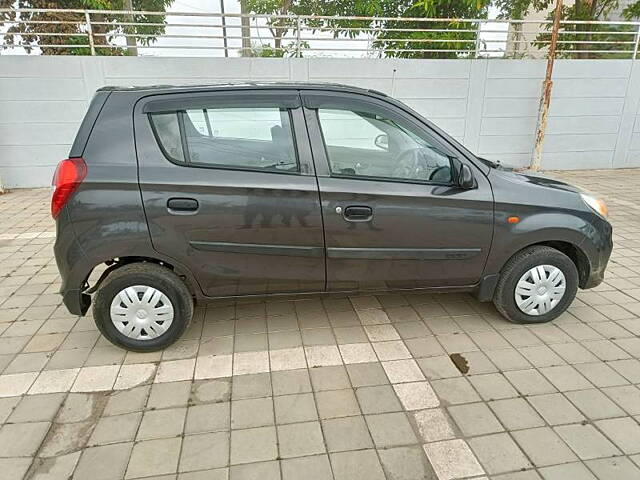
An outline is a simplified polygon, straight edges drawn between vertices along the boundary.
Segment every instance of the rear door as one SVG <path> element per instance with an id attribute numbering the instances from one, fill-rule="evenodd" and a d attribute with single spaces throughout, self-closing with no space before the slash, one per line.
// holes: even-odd
<path id="1" fill-rule="evenodd" d="M 155 249 L 187 266 L 196 277 L 205 295 L 214 296 L 321 291 L 325 286 L 324 244 L 318 190 L 298 92 L 290 90 L 232 90 L 226 91 L 170 94 L 150 96 L 139 101 L 135 109 L 136 143 L 139 162 L 139 181 L 153 245 Z"/>
<path id="2" fill-rule="evenodd" d="M 493 196 L 488 180 L 472 163 L 465 159 L 444 139 L 410 114 L 384 100 L 354 93 L 307 91 L 303 96 L 305 111 L 318 177 L 325 229 L 325 241 L 327 252 L 327 282 L 329 290 L 365 290 L 467 286 L 475 284 L 481 277 L 491 243 L 493 228 Z M 478 187 L 467 191 L 456 186 L 453 164 L 459 161 L 467 163 L 474 172 Z"/>

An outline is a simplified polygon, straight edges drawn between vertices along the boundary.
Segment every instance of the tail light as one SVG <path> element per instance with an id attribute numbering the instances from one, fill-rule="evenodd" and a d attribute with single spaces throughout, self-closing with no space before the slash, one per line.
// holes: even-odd
<path id="1" fill-rule="evenodd" d="M 53 218 L 57 218 L 59 214 L 71 196 L 75 191 L 86 176 L 87 172 L 87 166 L 83 158 L 69 158 L 61 161 L 58 165 L 55 172 L 52 183 L 55 188 L 51 202 L 51 213 Z"/>

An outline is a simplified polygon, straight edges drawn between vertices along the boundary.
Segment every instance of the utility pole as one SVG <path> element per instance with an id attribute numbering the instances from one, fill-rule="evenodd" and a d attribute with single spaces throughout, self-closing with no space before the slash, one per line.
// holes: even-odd
<path id="1" fill-rule="evenodd" d="M 134 56 L 138 56 L 138 51 L 136 42 L 136 38 L 131 34 L 135 33 L 135 27 L 131 25 L 127 25 L 124 30 L 126 34 L 126 42 L 127 46 L 128 54 Z M 124 9 L 129 11 L 133 11 L 133 4 L 132 0 L 124 0 Z M 134 23 L 134 18 L 132 14 L 125 14 L 125 22 L 130 23 Z"/>
<path id="2" fill-rule="evenodd" d="M 534 151 L 530 166 L 531 171 L 538 171 L 540 170 L 544 139 L 547 126 L 551 95 L 553 83 L 552 78 L 559 29 L 562 10 L 562 0 L 556 0 L 554 16 L 545 77 L 539 109 Z"/>
<path id="3" fill-rule="evenodd" d="M 223 39 L 224 51 L 224 56 L 228 58 L 228 46 L 227 33 L 226 22 L 225 11 L 224 0 L 220 0 L 221 19 Z"/>

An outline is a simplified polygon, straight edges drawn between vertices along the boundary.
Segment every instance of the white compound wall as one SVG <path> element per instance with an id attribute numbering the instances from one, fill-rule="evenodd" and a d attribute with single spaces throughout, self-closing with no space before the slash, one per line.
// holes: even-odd
<path id="1" fill-rule="evenodd" d="M 517 165 L 527 165 L 532 154 L 541 85 L 545 69 L 545 60 L 428 60 L 311 58 L 305 59 L 219 58 L 0 56 L 0 179 L 6 187 L 34 187 L 50 185 L 53 171 L 58 161 L 65 158 L 94 91 L 101 86 L 202 83 L 249 80 L 258 81 L 315 81 L 338 82 L 382 91 L 403 101 L 443 128 L 474 152 L 487 158 Z M 554 89 L 542 165 L 544 169 L 580 169 L 640 167 L 640 60 L 558 60 L 554 72 Z"/>

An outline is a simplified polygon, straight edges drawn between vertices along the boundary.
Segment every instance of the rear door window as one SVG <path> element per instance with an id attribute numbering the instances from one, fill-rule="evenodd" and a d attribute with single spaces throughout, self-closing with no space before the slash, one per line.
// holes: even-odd
<path id="1" fill-rule="evenodd" d="M 166 156 L 173 162 L 189 166 L 216 168 L 241 169 L 295 173 L 299 171 L 299 166 L 291 123 L 291 114 L 290 109 L 276 106 L 249 106 L 245 104 L 238 107 L 206 108 L 191 108 L 170 113 L 151 113 L 150 117 L 157 140 Z"/>
<path id="2" fill-rule="evenodd" d="M 153 123 L 157 138 L 166 156 L 177 162 L 184 162 L 184 158 L 178 118 L 176 113 L 159 113 L 153 115 Z"/>

